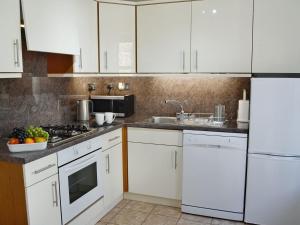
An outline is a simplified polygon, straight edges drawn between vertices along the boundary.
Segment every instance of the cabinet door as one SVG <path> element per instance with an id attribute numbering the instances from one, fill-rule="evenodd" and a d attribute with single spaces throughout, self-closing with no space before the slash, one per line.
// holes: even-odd
<path id="1" fill-rule="evenodd" d="M 191 66 L 192 72 L 217 73 L 227 73 L 231 72 L 236 73 L 251 73 L 252 39 L 252 24 L 253 0 L 211 0 L 207 1 L 192 1 L 192 25 L 191 48 L 192 61 Z"/>
<path id="2" fill-rule="evenodd" d="M 0 72 L 23 72 L 22 57 L 21 37 L 20 18 L 20 4 L 18 0 L 1 0 L 0 5 L 0 28 L 1 26 L 0 34 L 1 38 L 0 45 Z"/>
<path id="3" fill-rule="evenodd" d="M 75 16 L 76 9 L 73 0 L 38 0 L 40 1 L 32 0 L 22 0 L 22 10 L 24 19 L 25 27 L 27 49 L 31 51 L 35 51 L 57 53 L 74 55 L 79 54 L 78 33 Z"/>
<path id="4" fill-rule="evenodd" d="M 135 143 L 129 142 L 128 147 L 129 182 L 129 192 L 139 194 L 180 200 L 181 198 L 182 165 L 182 147 Z"/>
<path id="5" fill-rule="evenodd" d="M 300 16 L 299 11 L 300 5 L 300 1 L 294 0 L 288 0 L 284 1 L 280 0 L 256 0 L 254 6 L 254 20 L 253 43 L 253 73 L 300 73 L 300 33 L 299 24 Z"/>
<path id="6" fill-rule="evenodd" d="M 105 207 L 111 207 L 114 202 L 122 195 L 123 191 L 123 180 L 122 159 L 122 147 L 121 143 L 109 149 L 103 153 L 103 162 L 102 164 L 104 168 L 103 167 L 104 181 L 104 201 Z"/>
<path id="7" fill-rule="evenodd" d="M 76 8 L 76 24 L 78 28 L 79 34 L 79 55 L 74 56 L 74 72 L 89 73 L 96 73 L 99 71 L 98 64 L 98 30 L 97 25 L 98 27 L 97 18 L 98 20 L 97 13 L 97 2 L 92 0 L 75 0 L 74 5 Z"/>
<path id="8" fill-rule="evenodd" d="M 28 225 L 61 225 L 61 219 L 60 200 L 58 182 L 58 174 L 48 178 L 27 188 L 26 189 L 27 210 L 28 214 L 28 218 L 29 222 Z"/>
<path id="9" fill-rule="evenodd" d="M 99 3 L 99 15 L 100 57 L 100 73 L 134 73 L 136 65 L 135 48 L 135 7 L 127 5 L 121 5 L 106 3 Z"/>
<path id="10" fill-rule="evenodd" d="M 191 15 L 191 2 L 181 2 L 177 3 L 162 4 L 139 6 L 137 8 L 137 51 L 138 73 L 175 73 L 190 72 L 190 37 Z"/>

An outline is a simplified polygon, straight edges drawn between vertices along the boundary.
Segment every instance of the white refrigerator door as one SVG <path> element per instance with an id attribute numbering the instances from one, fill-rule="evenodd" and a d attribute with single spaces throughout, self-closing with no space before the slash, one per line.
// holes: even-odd
<path id="1" fill-rule="evenodd" d="M 300 156 L 300 137 L 299 133 L 300 117 L 300 79 L 294 78 L 253 78 L 251 82 L 251 106 L 250 119 L 249 152 L 252 153 L 277 155 L 290 156 Z"/>
<path id="2" fill-rule="evenodd" d="M 246 199 L 245 222 L 263 225 L 299 225 L 300 223 L 300 158 L 287 157 L 269 156 L 250 154 L 248 160 L 247 189 Z"/>

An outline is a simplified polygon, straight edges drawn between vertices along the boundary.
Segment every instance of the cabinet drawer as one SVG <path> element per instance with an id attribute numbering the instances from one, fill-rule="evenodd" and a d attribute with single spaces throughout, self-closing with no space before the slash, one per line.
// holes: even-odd
<path id="1" fill-rule="evenodd" d="M 102 146 L 103 146 L 102 151 L 104 151 L 122 142 L 122 129 L 117 129 L 117 130 L 110 132 L 101 136 Z"/>
<path id="2" fill-rule="evenodd" d="M 158 144 L 163 145 L 182 146 L 182 131 L 174 130 L 153 129 L 141 128 L 128 128 L 128 141 L 130 142 L 141 143 Z"/>
<path id="3" fill-rule="evenodd" d="M 90 140 L 89 141 L 89 146 L 92 148 L 90 149 L 97 150 L 101 148 L 103 148 L 101 141 L 101 137 L 99 136 Z"/>
<path id="4" fill-rule="evenodd" d="M 51 176 L 57 173 L 58 173 L 57 157 L 56 153 L 51 155 L 47 156 L 35 161 L 29 163 L 24 165 L 23 170 L 24 168 L 24 177 L 25 187 L 31 186 L 31 185 Z"/>

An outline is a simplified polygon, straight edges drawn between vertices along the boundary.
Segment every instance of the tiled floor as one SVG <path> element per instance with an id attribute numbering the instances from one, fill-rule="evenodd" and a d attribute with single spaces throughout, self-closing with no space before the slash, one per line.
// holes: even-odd
<path id="1" fill-rule="evenodd" d="M 244 223 L 210 218 L 208 217 L 197 216 L 186 214 L 181 213 L 180 209 L 171 207 L 164 206 L 141 202 L 127 200 L 123 200 L 113 209 L 96 224 L 99 225 L 244 225 Z"/>

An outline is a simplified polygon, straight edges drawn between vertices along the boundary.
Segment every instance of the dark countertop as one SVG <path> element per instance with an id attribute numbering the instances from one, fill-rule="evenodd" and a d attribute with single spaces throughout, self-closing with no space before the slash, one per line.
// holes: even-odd
<path id="1" fill-rule="evenodd" d="M 230 122 L 221 127 L 212 127 L 196 125 L 188 125 L 179 123 L 173 124 L 155 124 L 149 120 L 150 116 L 134 116 L 124 119 L 117 119 L 113 125 L 102 127 L 96 128 L 95 131 L 87 136 L 74 140 L 64 144 L 52 147 L 49 147 L 45 150 L 37 151 L 33 152 L 13 153 L 9 152 L 8 148 L 6 144 L 7 140 L 2 139 L 0 142 L 0 161 L 2 161 L 14 163 L 25 164 L 38 159 L 59 151 L 79 143 L 115 130 L 124 127 L 122 126 L 132 127 L 149 128 L 158 129 L 181 130 L 192 130 L 207 131 L 218 132 L 241 133 L 248 133 L 248 128 L 239 128 L 236 122 Z M 91 123 L 94 124 L 94 122 Z"/>
<path id="2" fill-rule="evenodd" d="M 0 161 L 2 161 L 14 163 L 25 164 L 30 162 L 41 158 L 51 154 L 67 148 L 71 146 L 104 134 L 123 127 L 123 123 L 118 123 L 120 124 L 116 124 L 108 126 L 97 128 L 96 128 L 94 132 L 90 133 L 88 136 L 82 137 L 64 144 L 52 147 L 48 147 L 48 148 L 44 150 L 31 152 L 13 153 L 10 152 L 6 144 L 7 142 L 3 140 L 0 143 Z"/>
<path id="3" fill-rule="evenodd" d="M 227 122 L 222 126 L 210 126 L 194 125 L 189 125 L 182 123 L 179 122 L 175 124 L 162 124 L 154 123 L 150 121 L 151 116 L 146 117 L 140 116 L 137 117 L 135 116 L 129 118 L 124 120 L 123 123 L 129 127 L 151 128 L 155 129 L 159 129 L 180 130 L 194 130 L 205 131 L 218 132 L 239 133 L 244 133 L 248 134 L 249 129 L 247 124 L 246 123 L 246 127 L 239 127 L 239 126 L 236 121 L 233 121 Z"/>

